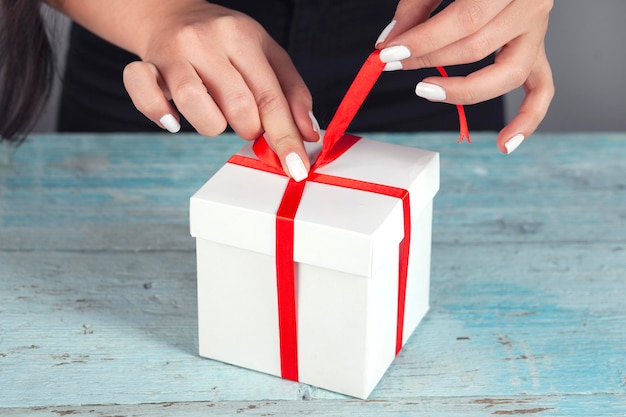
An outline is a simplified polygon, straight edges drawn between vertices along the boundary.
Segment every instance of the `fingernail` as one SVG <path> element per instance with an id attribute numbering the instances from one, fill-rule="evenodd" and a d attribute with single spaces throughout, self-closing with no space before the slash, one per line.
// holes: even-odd
<path id="1" fill-rule="evenodd" d="M 446 99 L 446 94 L 445 90 L 441 87 L 437 85 L 423 82 L 421 82 L 416 85 L 415 94 L 420 97 L 424 98 L 431 101 L 442 101 Z"/>
<path id="2" fill-rule="evenodd" d="M 177 133 L 181 129 L 181 125 L 180 124 L 173 115 L 168 113 L 169 114 L 164 115 L 159 121 L 169 132 L 173 133 Z"/>
<path id="3" fill-rule="evenodd" d="M 321 131 L 320 126 L 312 111 L 309 111 L 308 114 L 310 119 L 312 123 L 313 130 L 317 133 L 318 137 L 317 141 L 319 142 L 321 139 Z"/>
<path id="4" fill-rule="evenodd" d="M 392 20 L 383 30 L 380 34 L 375 43 L 375 47 L 376 46 L 380 43 L 384 42 L 396 24 L 396 20 Z"/>
<path id="5" fill-rule="evenodd" d="M 505 143 L 505 147 L 507 151 L 507 155 L 513 152 L 524 140 L 525 139 L 524 135 L 520 134 L 517 134 L 512 137 Z"/>
<path id="6" fill-rule="evenodd" d="M 401 70 L 403 67 L 401 62 L 399 61 L 391 61 L 393 62 L 388 62 L 383 69 L 383 71 L 392 71 Z"/>
<path id="7" fill-rule="evenodd" d="M 410 57 L 411 53 L 409 49 L 405 46 L 399 45 L 401 46 L 394 46 L 386 48 L 381 50 L 380 55 L 380 61 L 387 63 L 395 61 L 399 61 Z"/>
<path id="8" fill-rule="evenodd" d="M 290 152 L 286 157 L 285 161 L 289 171 L 290 176 L 297 182 L 304 180 L 308 176 L 308 172 L 302 160 L 299 155 L 295 152 Z"/>

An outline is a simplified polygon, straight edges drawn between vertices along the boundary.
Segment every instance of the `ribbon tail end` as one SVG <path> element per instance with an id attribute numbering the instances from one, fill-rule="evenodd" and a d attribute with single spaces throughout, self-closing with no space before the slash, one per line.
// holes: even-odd
<path id="1" fill-rule="evenodd" d="M 466 134 L 462 132 L 459 137 L 459 139 L 457 143 L 461 144 L 464 140 L 467 141 L 468 144 L 472 144 L 471 143 L 470 137 L 468 133 Z"/>
<path id="2" fill-rule="evenodd" d="M 469 130 L 466 116 L 464 108 L 462 105 L 457 105 L 457 110 L 459 121 L 459 130 L 460 134 L 459 138 L 458 143 L 462 143 L 464 139 L 465 139 L 469 145 L 471 143 Z"/>

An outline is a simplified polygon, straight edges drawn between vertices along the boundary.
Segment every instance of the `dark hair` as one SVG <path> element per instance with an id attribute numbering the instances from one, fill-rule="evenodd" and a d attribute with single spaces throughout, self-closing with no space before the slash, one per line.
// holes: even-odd
<path id="1" fill-rule="evenodd" d="M 0 0 L 0 140 L 6 140 L 16 143 L 20 143 L 32 127 L 50 93 L 54 71 L 54 64 L 52 50 L 41 13 L 42 0 Z"/>

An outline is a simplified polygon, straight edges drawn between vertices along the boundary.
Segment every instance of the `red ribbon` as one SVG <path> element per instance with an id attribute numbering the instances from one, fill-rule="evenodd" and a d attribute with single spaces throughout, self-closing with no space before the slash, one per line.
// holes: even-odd
<path id="1" fill-rule="evenodd" d="M 456 105 L 459 121 L 459 128 L 460 134 L 459 138 L 458 143 L 461 143 L 465 138 L 469 144 L 471 142 L 465 112 L 463 106 L 459 104 Z M 449 77 L 444 67 L 436 67 L 439 73 L 444 77 Z"/>
<path id="2" fill-rule="evenodd" d="M 294 220 L 307 182 L 315 182 L 385 195 L 401 199 L 403 204 L 404 236 L 399 248 L 398 299 L 396 331 L 396 356 L 402 347 L 407 276 L 411 229 L 409 193 L 406 189 L 317 173 L 317 169 L 337 159 L 361 138 L 343 134 L 382 72 L 385 64 L 380 61 L 378 50 L 370 54 L 352 83 L 338 108 L 325 133 L 322 150 L 311 167 L 308 178 L 300 182 L 295 182 L 292 178 L 288 182 L 276 215 L 276 269 L 280 349 L 281 374 L 283 378 L 298 381 L 297 316 L 295 284 L 294 243 Z M 279 159 L 262 136 L 255 141 L 252 148 L 258 159 L 237 155 L 230 158 L 227 162 L 285 176 Z M 459 142 L 465 137 L 469 140 L 466 121 L 462 106 L 458 106 L 461 129 L 461 137 Z M 442 75 L 447 76 L 441 67 Z"/>

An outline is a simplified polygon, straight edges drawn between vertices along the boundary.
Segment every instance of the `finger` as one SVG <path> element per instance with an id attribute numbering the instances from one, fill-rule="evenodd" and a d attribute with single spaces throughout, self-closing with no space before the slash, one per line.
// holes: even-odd
<path id="1" fill-rule="evenodd" d="M 470 35 L 478 31 L 503 10 L 513 0 L 457 0 L 440 12 L 423 23 L 397 36 L 388 42 L 387 47 L 381 51 L 381 59 L 385 62 L 391 62 L 405 59 L 409 56 L 418 57 L 431 53 Z"/>
<path id="2" fill-rule="evenodd" d="M 240 54 L 233 57 L 233 63 L 242 75 L 255 98 L 263 128 L 265 130 L 267 139 L 279 158 L 285 172 L 297 181 L 307 178 L 310 163 L 303 144 L 301 135 L 292 115 L 288 101 L 283 92 L 280 84 L 262 49 L 255 49 L 244 55 Z"/>
<path id="3" fill-rule="evenodd" d="M 242 138 L 248 140 L 253 140 L 259 137 L 263 132 L 260 118 L 253 94 L 240 74 L 228 59 L 217 59 L 213 56 L 210 61 L 200 59 L 193 64 L 208 90 L 232 129 Z M 206 57 L 211 55 L 202 55 Z"/>
<path id="4" fill-rule="evenodd" d="M 268 54 L 269 61 L 276 74 L 278 80 L 289 104 L 293 118 L 304 140 L 315 142 L 321 140 L 321 133 L 319 124 L 312 111 L 313 106 L 311 93 L 286 52 L 281 48 L 271 48 Z"/>
<path id="5" fill-rule="evenodd" d="M 177 133 L 181 128 L 177 113 L 165 95 L 162 85 L 162 80 L 156 68 L 153 64 L 140 61 L 130 63 L 126 66 L 123 72 L 123 81 L 126 89 L 133 103 L 138 110 L 160 127 L 166 129 L 172 133 Z"/>
<path id="6" fill-rule="evenodd" d="M 504 153 L 511 153 L 527 138 L 535 131 L 547 113 L 550 104 L 554 95 L 554 84 L 551 69 L 545 53 L 545 49 L 541 48 L 536 63 L 531 72 L 524 86 L 526 92 L 526 96 L 521 105 L 518 113 L 505 128 L 502 129 L 497 138 L 497 145 L 500 151 Z"/>
<path id="7" fill-rule="evenodd" d="M 226 119 L 214 101 L 208 93 L 206 87 L 196 71 L 189 62 L 180 60 L 173 60 L 159 68 L 161 74 L 172 96 L 172 98 L 178 109 L 198 132 L 203 135 L 211 137 L 216 136 L 223 132 L 227 125 Z"/>
<path id="8" fill-rule="evenodd" d="M 451 77 L 447 78 L 435 77 L 428 77 L 418 84 L 416 88 L 416 95 L 434 101 L 441 101 L 453 104 L 461 104 L 465 105 L 479 103 L 502 95 L 522 85 L 528 77 L 537 59 L 542 39 L 539 33 L 532 32 L 518 37 L 505 46 L 496 57 L 495 63 L 479 70 L 465 77 Z"/>

